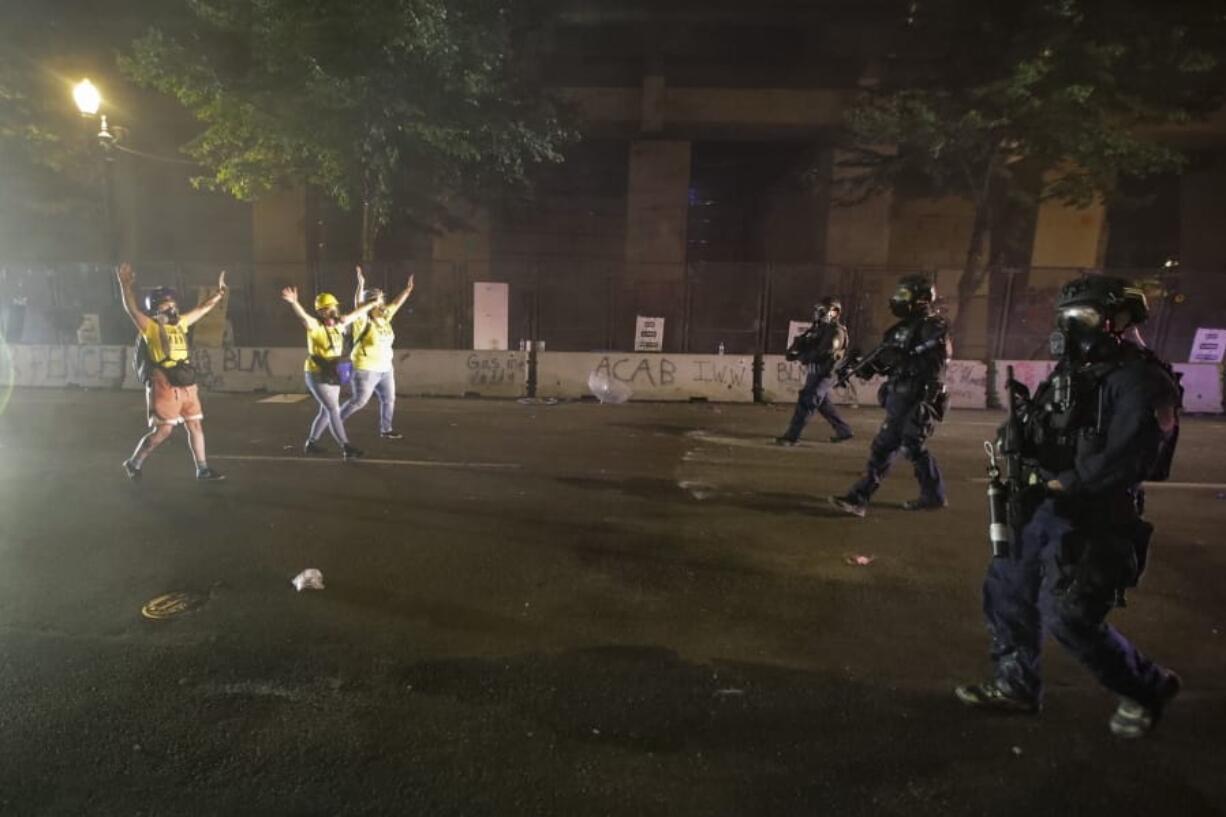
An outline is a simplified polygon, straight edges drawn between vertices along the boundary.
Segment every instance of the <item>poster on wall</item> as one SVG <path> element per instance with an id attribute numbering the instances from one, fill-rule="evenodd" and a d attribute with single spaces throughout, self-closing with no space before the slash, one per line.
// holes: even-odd
<path id="1" fill-rule="evenodd" d="M 1195 335 L 1188 363 L 1207 363 L 1218 364 L 1222 363 L 1226 352 L 1226 329 L 1198 328 Z"/>
<path id="2" fill-rule="evenodd" d="M 658 352 L 662 351 L 663 332 L 665 319 L 661 317 L 653 317 L 637 316 L 636 321 L 635 343 L 634 352 Z"/>
<path id="3" fill-rule="evenodd" d="M 508 346 L 509 304 L 509 283 L 474 282 L 473 320 L 473 350 L 506 350 Z"/>

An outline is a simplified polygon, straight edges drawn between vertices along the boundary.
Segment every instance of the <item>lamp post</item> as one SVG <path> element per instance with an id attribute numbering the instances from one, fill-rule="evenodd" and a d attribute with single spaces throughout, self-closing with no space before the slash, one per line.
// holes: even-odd
<path id="1" fill-rule="evenodd" d="M 75 85 L 72 93 L 74 102 L 83 117 L 92 118 L 99 117 L 99 132 L 95 135 L 102 150 L 105 187 L 104 210 L 106 223 L 108 260 L 112 265 L 118 262 L 119 249 L 118 232 L 116 226 L 114 191 L 114 153 L 115 135 L 110 129 L 106 115 L 98 115 L 103 100 L 100 92 L 87 77 Z"/>

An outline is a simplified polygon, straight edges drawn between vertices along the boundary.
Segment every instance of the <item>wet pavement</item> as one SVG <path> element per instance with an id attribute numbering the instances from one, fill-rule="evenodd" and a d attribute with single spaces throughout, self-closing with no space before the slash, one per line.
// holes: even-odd
<path id="1" fill-rule="evenodd" d="M 1150 517 L 1157 527 L 1152 569 L 1113 623 L 1185 677 L 1186 690 L 1152 738 L 1124 744 L 1106 730 L 1114 700 L 1052 644 L 1047 663 L 1049 698 L 1040 718 L 985 716 L 959 707 L 950 688 L 988 670 L 977 590 L 987 558 L 982 446 L 998 415 L 956 411 L 932 442 L 950 483 L 950 509 L 915 515 L 897 507 L 916 492 L 908 463 L 900 460 L 865 520 L 836 516 L 823 501 L 856 479 L 880 412 L 850 410 L 856 441 L 773 447 L 790 407 L 401 400 L 397 417 L 404 441 L 379 441 L 374 406 L 352 419 L 350 433 L 370 458 L 357 464 L 299 454 L 312 403 L 260 403 L 261 395 L 206 395 L 209 462 L 230 477 L 222 484 L 195 483 L 181 435 L 153 455 L 139 484 L 127 481 L 119 467 L 143 427 L 143 402 L 134 392 L 17 390 L 0 418 L 0 814 L 847 815 L 1226 814 L 1226 463 L 1226 421 L 1189 419 L 1172 482 L 1150 491 Z M 188 593 L 185 612 L 147 619 L 141 606 L 170 592 Z M 289 581 L 306 567 L 322 570 L 326 590 L 296 593 Z M 808 438 L 827 439 L 819 420 Z"/>

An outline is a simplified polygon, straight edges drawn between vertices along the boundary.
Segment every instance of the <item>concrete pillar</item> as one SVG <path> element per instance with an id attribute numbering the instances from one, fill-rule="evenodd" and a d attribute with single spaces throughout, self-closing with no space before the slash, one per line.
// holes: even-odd
<path id="1" fill-rule="evenodd" d="M 642 140 L 630 144 L 625 257 L 625 274 L 617 293 L 614 315 L 614 341 L 619 348 L 631 348 L 635 315 L 665 317 L 665 350 L 680 349 L 683 332 L 689 189 L 691 169 L 691 144 L 686 141 Z"/>
<path id="2" fill-rule="evenodd" d="M 889 260 L 893 193 L 884 193 L 855 204 L 847 205 L 841 203 L 844 183 L 856 176 L 857 170 L 839 166 L 849 155 L 842 151 L 831 151 L 827 160 L 830 165 L 829 177 L 832 182 L 832 198 L 826 219 L 824 264 L 841 266 L 885 266 Z"/>
<path id="3" fill-rule="evenodd" d="M 1082 268 L 1097 268 L 1101 266 L 1105 248 L 1106 207 L 1099 201 L 1085 208 L 1078 208 L 1056 201 L 1046 201 L 1039 204 L 1031 261 L 1030 286 L 1035 287 L 1056 286 L 1074 275 Z"/>
<path id="4" fill-rule="evenodd" d="M 307 191 L 303 186 L 293 189 L 266 194 L 254 202 L 251 209 L 252 227 L 252 251 L 254 263 L 253 298 L 247 318 L 251 323 L 252 337 L 244 339 L 244 343 L 278 345 L 301 341 L 301 328 L 289 309 L 277 299 L 278 291 L 285 286 L 297 286 L 301 303 L 310 311 L 314 290 L 314 282 L 310 265 Z"/>

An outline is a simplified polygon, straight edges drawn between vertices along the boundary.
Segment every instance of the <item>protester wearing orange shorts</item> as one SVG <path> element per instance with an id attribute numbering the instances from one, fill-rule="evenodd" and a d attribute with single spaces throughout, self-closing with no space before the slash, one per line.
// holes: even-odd
<path id="1" fill-rule="evenodd" d="M 138 330 L 139 367 L 138 374 L 145 382 L 150 431 L 141 438 L 132 456 L 121 464 L 131 480 L 140 478 L 144 462 L 148 455 L 170 436 L 176 424 L 185 426 L 198 480 L 220 481 L 224 476 L 209 467 L 206 458 L 202 408 L 195 382 L 195 371 L 190 362 L 187 330 L 222 300 L 226 288 L 224 271 L 219 275 L 218 292 L 195 308 L 179 315 L 175 291 L 167 288 L 156 288 L 146 295 L 143 309 L 138 306 L 133 290 L 135 275 L 130 265 L 125 263 L 119 267 L 117 275 L 123 298 L 124 308 Z"/>

